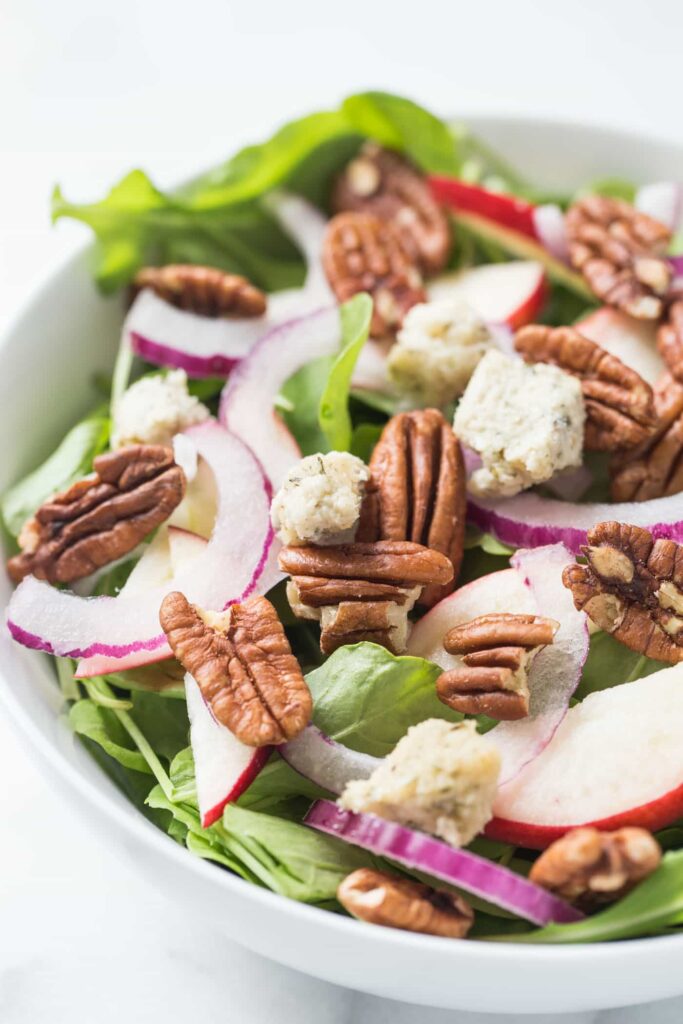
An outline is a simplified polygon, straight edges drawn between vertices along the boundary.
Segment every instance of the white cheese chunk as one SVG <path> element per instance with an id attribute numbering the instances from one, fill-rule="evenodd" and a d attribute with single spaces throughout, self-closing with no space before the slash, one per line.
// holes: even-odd
<path id="1" fill-rule="evenodd" d="M 434 834 L 456 847 L 468 844 L 489 822 L 501 764 L 498 752 L 491 741 L 477 733 L 475 723 L 469 720 L 454 724 L 441 719 L 429 719 L 411 728 L 368 779 L 349 782 L 340 799 L 341 806 L 352 811 L 370 813 Z"/>
<path id="2" fill-rule="evenodd" d="M 187 376 L 183 370 L 175 370 L 165 375 L 155 375 L 142 378 L 130 386 L 120 398 L 114 411 L 111 442 L 112 448 L 116 449 L 132 444 L 170 444 L 174 435 L 187 428 L 208 418 L 210 414 L 208 409 L 195 397 L 188 393 Z"/>
<path id="3" fill-rule="evenodd" d="M 528 365 L 516 358 L 492 350 L 486 354 L 477 367 L 456 411 L 453 427 L 461 442 L 479 454 L 483 465 L 470 477 L 469 486 L 473 493 L 485 496 L 508 496 L 549 479 L 561 470 L 581 465 L 584 432 L 585 410 L 580 380 L 555 367 L 544 364 Z"/>
<path id="4" fill-rule="evenodd" d="M 352 542 L 355 538 L 366 483 L 369 478 L 369 470 L 362 460 L 348 453 L 332 451 L 326 454 L 316 454 L 304 458 L 291 469 L 271 505 L 271 517 L 273 525 L 283 543 L 290 545 L 333 545 Z"/>

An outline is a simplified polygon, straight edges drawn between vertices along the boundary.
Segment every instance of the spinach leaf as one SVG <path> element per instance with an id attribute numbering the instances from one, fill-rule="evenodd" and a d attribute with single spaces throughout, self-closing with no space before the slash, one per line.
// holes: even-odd
<path id="1" fill-rule="evenodd" d="M 8 490 L 2 498 L 0 509 L 5 526 L 12 536 L 17 537 L 22 526 L 48 497 L 65 489 L 78 479 L 91 471 L 93 459 L 106 448 L 109 436 L 109 419 L 100 410 L 84 419 L 69 431 L 56 449 L 44 463 Z"/>
<path id="2" fill-rule="evenodd" d="M 636 680 L 660 670 L 664 667 L 662 663 L 627 649 L 607 633 L 601 631 L 593 634 L 590 639 L 589 653 L 583 671 L 581 680 L 575 695 L 577 700 L 582 700 L 591 693 Z"/>
<path id="3" fill-rule="evenodd" d="M 566 925 L 551 925 L 526 935 L 507 936 L 497 935 L 495 940 L 553 944 L 606 941 L 633 938 L 660 933 L 666 930 L 683 924 L 683 851 L 666 853 L 659 869 L 629 894 L 607 909 L 577 923 Z"/>
<path id="4" fill-rule="evenodd" d="M 73 730 L 80 736 L 85 737 L 97 744 L 111 757 L 124 767 L 141 773 L 152 774 L 147 761 L 135 746 L 113 711 L 98 705 L 90 698 L 84 698 L 74 703 L 69 712 L 69 722 Z"/>
<path id="5" fill-rule="evenodd" d="M 423 659 L 406 656 L 393 656 L 385 648 L 369 643 L 339 648 L 323 665 L 307 675 L 307 681 L 314 699 L 314 722 L 326 734 L 354 749 L 380 757 L 390 752 L 409 727 L 427 718 L 435 717 L 456 721 L 462 717 L 444 706 L 436 696 L 435 683 L 441 671 L 437 666 Z"/>

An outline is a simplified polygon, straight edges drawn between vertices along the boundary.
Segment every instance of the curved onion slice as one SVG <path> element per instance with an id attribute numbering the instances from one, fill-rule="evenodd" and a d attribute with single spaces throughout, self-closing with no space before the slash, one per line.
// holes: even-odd
<path id="1" fill-rule="evenodd" d="M 500 541 L 513 547 L 536 547 L 549 544 L 562 543 L 573 553 L 578 553 L 586 541 L 587 531 L 600 522 L 615 520 L 646 528 L 656 538 L 664 537 L 683 542 L 683 502 L 679 494 L 641 502 L 576 504 L 545 497 L 531 492 L 525 492 L 516 496 L 496 501 L 469 496 L 468 507 L 468 519 L 486 532 L 490 532 Z"/>
<path id="2" fill-rule="evenodd" d="M 580 681 L 583 668 L 588 655 L 589 639 L 586 616 L 575 608 L 571 592 L 562 584 L 562 571 L 573 559 L 569 551 L 560 544 L 531 550 L 520 550 L 512 557 L 512 564 L 531 590 L 538 614 L 557 620 L 560 625 L 552 643 L 537 653 L 529 669 L 530 708 L 528 717 L 517 721 L 501 722 L 488 734 L 502 756 L 499 786 L 509 782 L 549 744 L 568 709 L 570 699 Z"/>
<path id="3" fill-rule="evenodd" d="M 557 259 L 565 263 L 569 262 L 568 246 L 564 216 L 563 212 L 557 204 L 545 204 L 534 207 L 532 215 L 533 223 L 537 238 L 550 253 Z"/>
<path id="4" fill-rule="evenodd" d="M 308 269 L 305 283 L 302 288 L 288 290 L 269 296 L 266 314 L 253 318 L 212 318 L 176 308 L 146 288 L 136 297 L 124 322 L 123 335 L 138 356 L 156 365 L 184 369 L 190 377 L 227 376 L 232 369 L 270 329 L 294 317 L 298 317 L 331 301 L 332 295 L 321 266 L 322 241 L 327 221 L 317 209 L 300 197 L 285 193 L 279 193 L 269 198 L 269 207 L 283 228 L 304 255 Z"/>
<path id="5" fill-rule="evenodd" d="M 279 487 L 292 464 L 300 458 L 300 450 L 295 440 L 273 408 L 275 399 L 286 381 L 305 364 L 320 357 L 337 354 L 341 340 L 339 311 L 336 304 L 275 328 L 262 338 L 230 377 L 221 397 L 219 417 L 225 427 L 247 443 L 261 463 L 275 490 Z"/>
<path id="6" fill-rule="evenodd" d="M 675 231 L 680 227 L 683 219 L 683 185 L 678 182 L 666 181 L 648 184 L 639 188 L 636 194 L 634 204 L 636 209 L 654 218 L 667 226 L 670 230 Z"/>
<path id="7" fill-rule="evenodd" d="M 358 779 L 365 779 L 380 765 L 381 759 L 351 750 L 326 735 L 313 725 L 309 725 L 294 739 L 279 747 L 278 751 L 287 763 L 300 774 L 322 788 L 337 795 L 342 793 L 348 782 Z"/>
<path id="8" fill-rule="evenodd" d="M 98 654 L 120 658 L 133 653 L 155 653 L 153 660 L 171 656 L 157 618 L 164 595 L 172 590 L 181 590 L 190 600 L 208 609 L 222 609 L 255 593 L 274 539 L 269 517 L 271 490 L 255 458 L 242 442 L 214 421 L 209 420 L 187 430 L 199 454 L 211 466 L 217 482 L 219 498 L 217 518 L 211 538 L 201 554 L 178 571 L 167 584 L 140 593 L 115 597 L 82 598 L 72 593 L 59 590 L 31 576 L 24 579 L 12 596 L 8 611 L 8 626 L 14 638 L 26 646 L 63 656 L 84 657 Z"/>
<path id="9" fill-rule="evenodd" d="M 417 870 L 456 887 L 540 926 L 552 923 L 569 923 L 583 919 L 583 914 L 564 901 L 512 871 L 466 850 L 454 848 L 431 836 L 373 815 L 348 812 L 329 801 L 319 800 L 312 807 L 304 820 L 310 827 L 367 850 L 378 856 L 384 856 L 412 870 Z"/>

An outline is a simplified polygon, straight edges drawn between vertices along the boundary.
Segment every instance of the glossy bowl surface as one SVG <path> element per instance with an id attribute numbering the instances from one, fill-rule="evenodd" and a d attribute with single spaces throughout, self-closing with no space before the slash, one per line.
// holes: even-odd
<path id="1" fill-rule="evenodd" d="M 149 880 L 233 939 L 268 957 L 321 978 L 372 993 L 431 1006 L 497 1012 L 560 1012 L 627 1005 L 683 993 L 683 935 L 620 943 L 562 947 L 448 941 L 370 926 L 294 902 L 257 888 L 189 854 L 147 822 L 119 792 L 70 733 L 59 715 L 60 698 L 46 657 L 14 645 L 4 629 L 0 633 L 0 701 L 55 786 L 109 844 L 119 849 Z M 40 285 L 1 342 L 3 372 L 0 378 L 0 436 L 6 438 L 0 468 L 0 491 L 49 452 L 63 431 L 86 410 L 91 373 L 112 368 L 122 314 L 120 301 L 99 297 L 92 284 L 84 251 Z M 619 175 L 642 182 L 683 178 L 683 146 L 599 127 L 524 118 L 474 117 L 465 121 L 532 179 L 549 188 L 573 187 L 599 177 Z M 5 603 L 11 589 L 3 575 L 2 598 Z"/>

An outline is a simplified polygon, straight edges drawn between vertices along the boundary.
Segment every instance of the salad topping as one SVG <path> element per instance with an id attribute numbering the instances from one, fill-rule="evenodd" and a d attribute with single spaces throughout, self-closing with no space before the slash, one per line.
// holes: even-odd
<path id="1" fill-rule="evenodd" d="M 683 487 L 683 387 L 667 372 L 654 387 L 654 401 L 656 427 L 649 439 L 636 449 L 625 453 L 617 452 L 610 462 L 611 486 L 611 495 L 614 501 L 646 501 L 651 499 L 680 493 Z"/>
<path id="2" fill-rule="evenodd" d="M 187 310 L 206 317 L 223 317 L 228 316 L 251 317 L 261 316 L 266 311 L 266 298 L 263 292 L 257 288 L 242 276 L 226 273 L 211 267 L 182 264 L 170 264 L 163 267 L 146 267 L 137 272 L 133 282 L 134 295 L 147 288 L 151 289 L 156 295 L 180 309 Z"/>
<path id="3" fill-rule="evenodd" d="M 659 352 L 676 380 L 683 382 L 683 285 L 678 278 L 679 283 L 674 288 L 672 293 L 667 299 L 664 317 L 657 334 L 657 344 Z"/>

